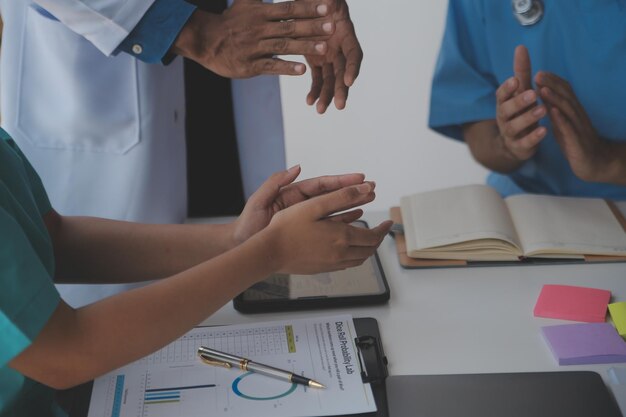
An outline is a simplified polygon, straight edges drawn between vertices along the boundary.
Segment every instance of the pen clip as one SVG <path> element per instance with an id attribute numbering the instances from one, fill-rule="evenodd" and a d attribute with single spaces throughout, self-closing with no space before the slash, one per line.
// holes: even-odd
<path id="1" fill-rule="evenodd" d="M 230 363 L 210 358 L 205 357 L 202 353 L 198 353 L 198 354 L 200 358 L 205 364 L 215 366 L 220 366 L 229 369 L 233 366 Z"/>

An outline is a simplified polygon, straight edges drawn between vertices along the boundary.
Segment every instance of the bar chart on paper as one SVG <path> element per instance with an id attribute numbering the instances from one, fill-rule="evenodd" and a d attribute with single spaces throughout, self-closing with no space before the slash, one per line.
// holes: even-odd
<path id="1" fill-rule="evenodd" d="M 256 416 L 305 415 L 324 415 L 325 397 L 329 395 L 329 390 L 311 390 L 303 386 L 253 373 L 206 365 L 197 358 L 197 347 L 203 346 L 249 358 L 311 377 L 321 379 L 329 383 L 328 376 L 334 377 L 335 370 L 330 372 L 331 359 L 327 359 L 327 365 L 321 367 L 314 362 L 328 354 L 327 349 L 332 346 L 331 336 L 320 324 L 283 323 L 275 325 L 228 326 L 195 329 L 164 348 L 131 364 L 95 380 L 88 417 L 188 417 L 223 416 L 247 414 Z M 362 394 L 364 385 L 359 380 L 355 387 Z M 340 381 L 345 392 L 347 377 Z"/>
<path id="2" fill-rule="evenodd" d="M 180 368 L 155 372 L 146 371 L 142 378 L 131 380 L 122 374 L 109 379 L 108 395 L 112 401 L 110 413 L 103 414 L 118 417 L 125 415 L 131 415 L 139 417 L 168 417 L 185 410 L 207 410 L 214 407 L 216 399 L 215 391 L 216 383 L 205 383 L 206 377 L 203 373 L 191 371 L 183 377 Z M 128 409 L 127 405 L 131 405 L 132 409 Z"/>

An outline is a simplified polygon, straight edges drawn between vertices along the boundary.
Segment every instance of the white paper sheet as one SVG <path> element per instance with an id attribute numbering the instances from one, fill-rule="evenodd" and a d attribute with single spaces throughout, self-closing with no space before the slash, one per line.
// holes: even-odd
<path id="1" fill-rule="evenodd" d="M 88 417 L 200 417 L 215 416 L 296 417 L 351 414 L 375 411 L 376 407 L 370 386 L 362 383 L 354 339 L 356 335 L 352 318 L 347 315 L 243 325 L 196 328 L 181 338 L 153 354 L 101 377 L 95 380 Z M 206 365 L 198 359 L 196 352 L 200 345 L 244 357 L 306 376 L 324 384 L 328 389 L 313 389 L 260 375 Z"/>

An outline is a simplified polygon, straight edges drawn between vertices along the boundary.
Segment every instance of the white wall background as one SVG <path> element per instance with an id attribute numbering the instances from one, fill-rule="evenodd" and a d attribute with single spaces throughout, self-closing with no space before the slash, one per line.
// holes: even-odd
<path id="1" fill-rule="evenodd" d="M 340 112 L 333 107 L 322 117 L 304 103 L 310 82 L 309 74 L 302 77 L 281 77 L 280 81 L 284 126 L 287 167 L 299 163 L 303 166 L 303 176 L 308 177 L 332 173 L 363 172 L 377 183 L 377 200 L 367 207 L 372 210 L 385 210 L 399 202 L 400 196 L 415 192 L 462 184 L 484 182 L 486 171 L 474 162 L 466 146 L 438 135 L 427 128 L 430 85 L 443 30 L 447 1 L 443 0 L 350 0 L 349 4 L 352 17 L 365 54 L 361 75 L 350 92 L 347 108 Z"/>

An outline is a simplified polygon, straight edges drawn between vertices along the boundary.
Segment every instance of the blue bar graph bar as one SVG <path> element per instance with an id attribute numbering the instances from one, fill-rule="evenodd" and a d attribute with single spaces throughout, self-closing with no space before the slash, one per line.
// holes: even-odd
<path id="1" fill-rule="evenodd" d="M 161 396 L 165 395 L 170 396 L 180 396 L 180 391 L 162 391 L 158 392 L 153 392 L 147 393 L 145 394 L 145 398 L 151 398 L 155 396 Z"/>
<path id="2" fill-rule="evenodd" d="M 166 399 L 180 399 L 180 395 L 175 395 L 173 396 L 158 396 L 146 398 L 145 399 L 146 402 L 159 400 Z"/>
<path id="3" fill-rule="evenodd" d="M 122 398 L 123 396 L 125 375 L 118 375 L 116 378 L 113 406 L 112 409 L 112 417 L 120 417 Z"/>

